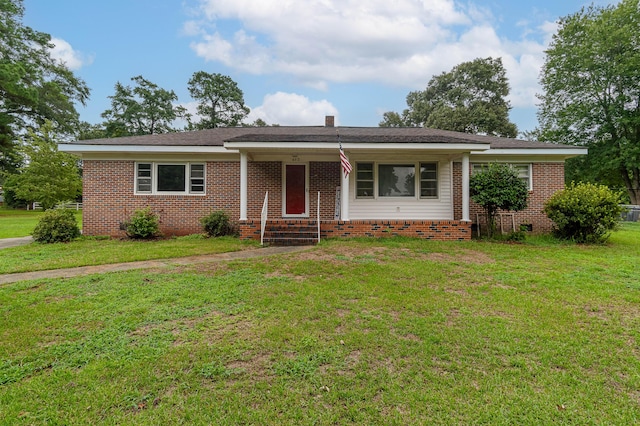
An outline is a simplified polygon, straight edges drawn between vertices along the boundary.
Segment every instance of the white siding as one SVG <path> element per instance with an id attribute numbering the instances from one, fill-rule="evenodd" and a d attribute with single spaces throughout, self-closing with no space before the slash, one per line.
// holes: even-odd
<path id="1" fill-rule="evenodd" d="M 401 220 L 453 220 L 452 170 L 451 162 L 446 159 L 423 158 L 420 162 L 438 162 L 438 198 L 419 198 L 418 190 L 415 197 L 382 197 L 375 199 L 356 199 L 355 180 L 355 172 L 350 175 L 350 220 L 378 219 Z M 388 160 L 381 163 L 389 163 Z M 355 161 L 351 162 L 355 165 Z"/>

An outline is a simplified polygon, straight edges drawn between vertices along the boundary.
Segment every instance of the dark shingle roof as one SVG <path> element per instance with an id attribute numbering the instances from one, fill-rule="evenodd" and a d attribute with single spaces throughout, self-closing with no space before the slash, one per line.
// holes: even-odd
<path id="1" fill-rule="evenodd" d="M 121 146 L 133 145 L 142 146 L 223 146 L 225 141 L 234 142 L 292 142 L 302 143 L 325 142 L 337 142 L 337 131 L 343 143 L 399 143 L 489 143 L 492 149 L 533 149 L 576 148 L 571 146 L 490 136 L 486 136 L 434 129 L 414 127 L 398 128 L 368 127 L 350 127 L 276 126 L 274 127 L 229 127 L 187 132 L 180 132 L 150 135 L 75 141 L 69 144 Z"/>

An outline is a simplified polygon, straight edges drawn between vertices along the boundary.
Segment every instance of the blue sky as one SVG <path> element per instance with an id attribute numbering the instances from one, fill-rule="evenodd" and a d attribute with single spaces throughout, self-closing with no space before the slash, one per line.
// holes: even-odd
<path id="1" fill-rule="evenodd" d="M 251 121 L 261 118 L 270 124 L 291 125 L 323 125 L 325 115 L 335 115 L 337 126 L 377 126 L 385 111 L 403 111 L 408 91 L 424 89 L 432 76 L 448 71 L 459 63 L 481 57 L 502 57 L 511 86 L 512 119 L 521 131 L 532 130 L 537 124 L 535 94 L 540 92 L 537 79 L 544 60 L 544 51 L 555 31 L 558 18 L 574 13 L 592 2 L 580 0 L 149 0 L 24 0 L 26 25 L 51 35 L 56 46 L 53 54 L 65 62 L 91 88 L 91 97 L 86 107 L 79 108 L 82 119 L 91 123 L 102 122 L 100 114 L 109 107 L 116 82 L 131 84 L 130 78 L 140 75 L 165 89 L 175 91 L 181 104 L 194 111 L 196 107 L 187 90 L 187 82 L 194 72 L 201 70 L 230 76 L 244 92 L 245 102 L 251 109 Z M 597 0 L 596 5 L 616 4 L 616 1 Z"/>

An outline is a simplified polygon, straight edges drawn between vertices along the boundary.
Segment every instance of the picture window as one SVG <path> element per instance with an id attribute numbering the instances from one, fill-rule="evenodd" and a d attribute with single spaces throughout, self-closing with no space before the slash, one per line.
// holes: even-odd
<path id="1" fill-rule="evenodd" d="M 201 163 L 136 163 L 136 181 L 135 186 L 137 194 L 205 194 L 205 165 Z"/>
<path id="2" fill-rule="evenodd" d="M 419 198 L 438 198 L 438 167 L 436 162 L 413 164 L 409 163 L 395 164 L 376 164 L 372 162 L 358 162 L 356 166 L 356 198 L 362 199 L 371 198 L 416 198 L 419 194 Z M 420 175 L 415 175 L 418 169 Z"/>

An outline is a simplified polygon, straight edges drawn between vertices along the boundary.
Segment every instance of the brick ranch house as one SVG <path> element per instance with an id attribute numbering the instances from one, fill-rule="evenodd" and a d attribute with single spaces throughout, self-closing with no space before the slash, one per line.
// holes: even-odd
<path id="1" fill-rule="evenodd" d="M 507 229 L 524 225 L 533 232 L 548 232 L 552 224 L 542 212 L 543 203 L 556 191 L 564 188 L 564 160 L 587 152 L 585 148 L 421 128 L 333 127 L 333 117 L 326 117 L 325 126 L 219 128 L 201 131 L 78 141 L 62 144 L 59 149 L 81 156 L 83 163 L 83 234 L 124 236 L 121 225 L 135 210 L 150 207 L 160 218 L 162 232 L 166 235 L 180 235 L 203 232 L 198 219 L 216 210 L 225 210 L 238 223 L 241 239 L 276 238 L 294 230 L 300 239 L 317 239 L 318 229 L 321 237 L 404 235 L 443 240 L 468 240 L 482 210 L 469 199 L 469 176 L 491 162 L 505 162 L 513 165 L 529 188 L 529 207 L 524 211 L 502 217 Z M 352 168 L 347 176 L 342 172 L 337 134 Z"/>

